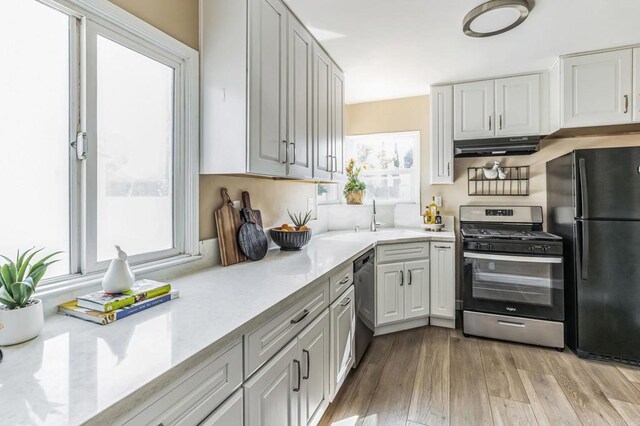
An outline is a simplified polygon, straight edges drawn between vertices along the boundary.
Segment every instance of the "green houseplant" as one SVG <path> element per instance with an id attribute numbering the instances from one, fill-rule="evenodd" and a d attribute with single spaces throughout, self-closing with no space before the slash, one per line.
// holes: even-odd
<path id="1" fill-rule="evenodd" d="M 355 158 L 350 160 L 345 170 L 347 177 L 347 181 L 345 185 L 343 193 L 348 204 L 362 204 L 363 202 L 366 186 L 365 182 L 360 179 L 360 174 L 363 169 L 366 169 L 366 165 L 357 166 Z"/>
<path id="2" fill-rule="evenodd" d="M 39 283 L 46 273 L 49 266 L 57 261 L 52 259 L 61 252 L 55 252 L 34 262 L 34 257 L 43 249 L 35 250 L 31 248 L 22 253 L 18 252 L 15 261 L 5 256 L 0 255 L 7 262 L 0 267 L 0 345 L 10 345 L 20 343 L 32 339 L 38 335 L 42 329 L 44 323 L 44 319 L 42 302 L 38 299 L 32 298 Z"/>

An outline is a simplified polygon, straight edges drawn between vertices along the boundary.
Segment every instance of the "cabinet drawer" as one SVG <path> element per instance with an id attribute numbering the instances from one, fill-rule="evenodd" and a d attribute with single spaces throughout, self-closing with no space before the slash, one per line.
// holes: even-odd
<path id="1" fill-rule="evenodd" d="M 238 389 L 235 394 L 217 409 L 198 426 L 243 426 L 243 414 L 244 409 L 243 400 L 243 389 Z"/>
<path id="2" fill-rule="evenodd" d="M 377 251 L 377 255 L 378 263 L 404 261 L 414 259 L 425 259 L 429 257 L 429 242 L 417 242 L 415 243 L 391 244 L 378 246 Z"/>
<path id="3" fill-rule="evenodd" d="M 261 366 L 273 356 L 310 323 L 329 305 L 328 282 L 324 281 L 321 286 L 299 301 L 287 308 L 280 314 L 256 330 L 245 335 L 245 377 L 249 377 Z"/>
<path id="4" fill-rule="evenodd" d="M 330 301 L 332 302 L 342 294 L 353 282 L 353 265 L 350 263 L 349 265 L 342 268 L 336 273 L 330 276 L 329 282 L 330 284 Z"/>
<path id="5" fill-rule="evenodd" d="M 182 381 L 129 421 L 127 425 L 152 424 L 162 424 L 166 426 L 175 424 L 190 425 L 197 424 L 207 417 L 210 413 L 234 392 L 242 384 L 242 342 L 240 341 L 222 353 L 217 353 L 184 376 Z"/>

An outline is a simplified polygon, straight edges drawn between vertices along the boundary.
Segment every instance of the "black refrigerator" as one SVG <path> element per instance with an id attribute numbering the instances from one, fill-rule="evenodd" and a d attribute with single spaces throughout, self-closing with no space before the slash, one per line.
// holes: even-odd
<path id="1" fill-rule="evenodd" d="M 602 357 L 626 361 L 640 362 L 640 147 L 578 150 L 546 163 L 548 231 L 564 237 L 565 269 L 565 324 L 567 345 L 581 357 Z"/>

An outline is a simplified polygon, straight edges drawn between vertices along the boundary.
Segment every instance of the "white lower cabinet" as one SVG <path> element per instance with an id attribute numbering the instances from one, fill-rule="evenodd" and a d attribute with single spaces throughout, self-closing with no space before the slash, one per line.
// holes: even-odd
<path id="1" fill-rule="evenodd" d="M 300 360 L 298 356 L 298 342 L 296 338 L 277 354 L 253 376 L 244 384 L 245 398 L 245 426 L 299 426 L 298 408 L 301 379 Z"/>
<path id="2" fill-rule="evenodd" d="M 383 263 L 377 266 L 376 303 L 376 326 L 384 325 L 402 321 L 428 317 L 430 312 L 430 283 L 429 258 L 404 262 Z M 428 248 L 425 252 L 428 257 Z"/>
<path id="3" fill-rule="evenodd" d="M 201 423 L 199 426 L 243 426 L 244 423 L 243 418 L 243 409 L 244 411 L 243 402 L 244 402 L 243 395 L 243 390 L 239 389 L 223 404 Z"/>
<path id="4" fill-rule="evenodd" d="M 308 425 L 317 424 L 329 403 L 330 381 L 330 328 L 329 313 L 326 309 L 323 314 L 304 330 L 298 337 L 298 343 L 301 360 L 302 378 L 300 388 L 300 425 Z"/>
<path id="5" fill-rule="evenodd" d="M 331 363 L 330 390 L 331 400 L 335 397 L 352 367 L 354 362 L 354 348 L 355 342 L 354 338 L 355 326 L 355 297 L 354 286 L 352 286 L 330 305 L 331 341 Z"/>
<path id="6" fill-rule="evenodd" d="M 404 319 L 422 318 L 429 315 L 430 309 L 429 301 L 430 297 L 429 286 L 430 277 L 429 264 L 429 260 L 410 261 L 404 264 L 404 273 L 406 281 L 404 288 Z"/>
<path id="7" fill-rule="evenodd" d="M 432 242 L 430 250 L 431 254 L 431 269 L 430 273 L 431 277 L 431 321 L 433 325 L 440 325 L 455 328 L 455 243 L 451 242 Z"/>

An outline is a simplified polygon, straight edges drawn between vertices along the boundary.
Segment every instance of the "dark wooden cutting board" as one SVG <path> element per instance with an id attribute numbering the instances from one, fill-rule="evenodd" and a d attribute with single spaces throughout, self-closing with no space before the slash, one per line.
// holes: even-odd
<path id="1" fill-rule="evenodd" d="M 255 223 L 248 209 L 244 208 L 241 213 L 243 217 L 244 222 L 243 224 L 238 232 L 238 243 L 241 251 L 248 259 L 256 261 L 264 258 L 268 250 L 268 241 L 262 227 Z"/>
<path id="2" fill-rule="evenodd" d="M 239 248 L 237 238 L 238 232 L 243 223 L 241 216 L 240 211 L 234 207 L 230 197 L 226 188 L 221 188 L 222 206 L 218 209 L 214 213 L 218 235 L 220 250 L 221 261 L 223 266 L 226 266 L 244 262 L 246 258 Z"/>
<path id="3" fill-rule="evenodd" d="M 251 204 L 250 196 L 249 192 L 245 191 L 242 194 L 242 198 L 243 204 L 245 209 L 247 209 L 252 219 L 255 223 L 261 227 L 263 227 L 261 211 L 252 209 Z"/>

